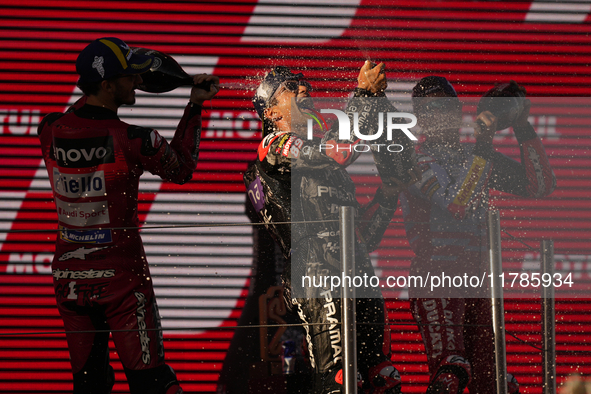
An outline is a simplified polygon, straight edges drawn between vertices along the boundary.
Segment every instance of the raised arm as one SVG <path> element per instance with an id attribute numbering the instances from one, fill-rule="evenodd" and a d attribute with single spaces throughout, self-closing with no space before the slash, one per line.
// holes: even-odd
<path id="1" fill-rule="evenodd" d="M 209 91 L 193 87 L 189 104 L 187 105 L 170 144 L 155 130 L 134 126 L 129 126 L 128 133 L 130 143 L 140 149 L 132 149 L 136 154 L 144 169 L 166 180 L 179 184 L 183 184 L 190 180 L 197 164 L 202 124 L 201 111 L 204 100 L 211 99 L 218 91 L 219 78 L 213 76 L 203 74 L 193 77 L 196 84 L 205 81 L 213 81 Z"/>
<path id="2" fill-rule="evenodd" d="M 550 195 L 556 187 L 556 178 L 547 157 L 543 146 L 533 127 L 527 120 L 531 104 L 529 100 L 526 100 L 524 111 L 513 126 L 513 130 L 519 145 L 521 156 L 521 163 L 496 152 L 491 155 L 493 162 L 493 170 L 491 175 L 490 186 L 495 189 L 512 194 L 527 197 L 544 197 Z"/>

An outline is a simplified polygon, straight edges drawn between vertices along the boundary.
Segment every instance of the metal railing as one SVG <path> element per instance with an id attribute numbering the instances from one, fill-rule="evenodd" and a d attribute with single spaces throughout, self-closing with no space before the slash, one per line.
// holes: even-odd
<path id="1" fill-rule="evenodd" d="M 489 267 L 491 275 L 491 287 L 490 292 L 492 307 L 492 314 L 496 367 L 496 382 L 497 394 L 507 394 L 507 373 L 503 289 L 501 278 L 502 270 L 500 217 L 498 211 L 488 211 L 487 221 L 489 240 Z M 556 366 L 554 312 L 554 290 L 552 286 L 542 286 L 542 328 L 543 348 L 542 353 L 544 370 L 543 375 L 544 394 L 556 394 Z M 344 293 L 342 307 L 344 342 L 344 364 L 343 368 L 345 394 L 352 394 L 356 392 L 356 381 L 357 371 L 355 359 L 356 351 L 356 329 L 354 313 L 354 287 L 351 293 Z M 340 218 L 342 271 L 347 275 L 352 275 L 354 264 L 354 235 L 353 210 L 349 207 L 341 207 Z M 542 269 L 541 275 L 554 273 L 554 256 L 553 241 L 549 240 L 543 240 L 541 245 Z"/>
<path id="2" fill-rule="evenodd" d="M 497 394 L 507 393 L 504 308 L 503 301 L 503 287 L 499 278 L 502 273 L 500 217 L 498 211 L 489 211 L 487 221 L 489 240 L 489 267 L 491 274 L 491 282 L 490 295 L 492 303 L 492 316 L 495 345 Z M 553 286 L 541 286 L 542 322 L 542 348 L 543 374 L 543 386 L 544 394 L 556 394 L 555 305 L 555 295 Z M 357 387 L 355 296 L 355 286 L 343 286 L 342 303 L 343 363 L 343 378 L 345 393 L 350 394 L 356 393 Z M 355 270 L 355 224 L 353 207 L 340 207 L 339 217 L 341 249 L 342 273 L 353 278 Z M 540 247 L 541 259 L 541 275 L 548 274 L 551 278 L 554 274 L 554 245 L 552 240 L 543 240 Z M 198 224 L 196 225 L 182 225 L 160 226 L 137 228 L 143 230 L 169 228 L 196 227 L 212 227 L 213 224 Z M 61 334 L 66 332 L 60 331 L 47 332 L 3 333 L 0 336 Z M 213 226 L 261 226 L 263 223 L 226 223 Z M 9 230 L 3 232 L 54 232 L 60 230 L 40 230 Z M 250 325 L 246 328 L 264 327 L 262 325 Z M 222 328 L 225 329 L 238 329 L 240 326 Z M 288 326 L 301 326 L 304 324 L 289 324 Z M 306 323 L 311 326 L 324 323 Z M 508 234 L 513 240 L 520 240 Z M 272 328 L 277 325 L 267 325 Z M 219 327 L 207 327 L 213 329 Z"/>

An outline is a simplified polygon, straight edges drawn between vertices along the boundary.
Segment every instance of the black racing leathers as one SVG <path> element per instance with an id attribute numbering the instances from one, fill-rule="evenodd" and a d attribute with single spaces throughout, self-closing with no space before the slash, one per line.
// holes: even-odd
<path id="1" fill-rule="evenodd" d="M 245 173 L 244 178 L 250 201 L 290 262 L 283 276 L 287 297 L 305 323 L 311 364 L 322 379 L 318 383 L 316 392 L 335 392 L 341 385 L 335 385 L 335 372 L 340 368 L 342 359 L 342 344 L 339 288 L 331 289 L 331 282 L 324 279 L 330 277 L 342 277 L 339 232 L 339 206 L 353 206 L 357 212 L 355 255 L 356 275 L 370 277 L 374 275 L 367 249 L 377 247 L 397 207 L 397 196 L 386 198 L 379 188 L 371 204 L 361 208 L 356 200 L 354 183 L 345 169 L 357 156 L 354 147 L 360 140 L 338 141 L 341 150 L 331 152 L 325 149 L 328 141 L 337 141 L 337 131 L 333 128 L 324 134 L 323 138 L 308 139 L 289 131 L 275 131 L 264 138 L 259 147 L 257 161 Z M 366 385 L 371 385 L 370 368 L 389 360 L 389 332 L 384 336 L 386 326 L 383 299 L 379 290 L 368 285 L 357 288 L 357 335 L 358 357 L 357 365 Z M 376 113 L 379 109 L 378 101 L 354 98 L 349 102 L 346 112 L 350 115 L 352 107 L 366 112 L 359 115 L 359 129 L 366 136 L 374 132 Z M 389 154 L 383 150 L 374 155 Z M 408 146 L 408 141 L 400 141 Z"/>

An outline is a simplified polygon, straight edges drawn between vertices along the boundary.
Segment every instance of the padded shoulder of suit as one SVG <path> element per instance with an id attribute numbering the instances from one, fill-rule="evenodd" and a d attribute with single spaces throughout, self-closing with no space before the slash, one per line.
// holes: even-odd
<path id="1" fill-rule="evenodd" d="M 58 119 L 62 117 L 65 113 L 55 112 L 54 113 L 50 113 L 44 117 L 39 125 L 37 130 L 37 134 L 40 135 L 41 132 L 46 124 L 50 125 Z"/>
<path id="2" fill-rule="evenodd" d="M 142 140 L 141 153 L 145 156 L 152 156 L 156 154 L 159 150 L 163 143 L 163 139 L 157 131 L 153 129 L 133 125 L 129 125 L 127 129 L 127 135 L 128 139 L 132 140 L 138 138 Z"/>

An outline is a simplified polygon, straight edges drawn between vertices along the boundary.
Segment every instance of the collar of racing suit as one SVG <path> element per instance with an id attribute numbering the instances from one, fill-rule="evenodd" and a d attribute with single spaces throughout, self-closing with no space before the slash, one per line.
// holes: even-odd
<path id="1" fill-rule="evenodd" d="M 114 119 L 119 120 L 117 114 L 113 111 L 109 109 L 92 105 L 86 104 L 80 108 L 75 111 L 76 116 L 87 119 L 99 120 L 103 120 Z"/>

